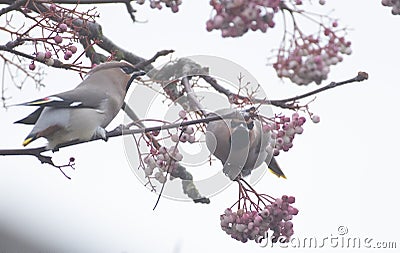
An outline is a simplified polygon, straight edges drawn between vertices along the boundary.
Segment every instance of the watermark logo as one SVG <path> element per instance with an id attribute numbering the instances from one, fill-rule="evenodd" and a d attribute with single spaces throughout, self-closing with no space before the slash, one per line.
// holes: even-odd
<path id="1" fill-rule="evenodd" d="M 292 236 L 289 240 L 285 237 L 280 237 L 276 238 L 272 235 L 270 235 L 267 231 L 264 236 L 260 236 L 256 241 L 260 247 L 265 248 L 300 248 L 313 249 L 311 248 L 319 249 L 323 248 L 342 249 L 397 249 L 397 241 L 391 241 L 379 240 L 375 238 L 368 236 L 363 237 L 350 235 L 349 231 L 347 226 L 341 226 L 343 225 L 337 227 L 337 233 L 333 233 L 327 236 L 318 237 L 314 236 L 308 236 L 304 237 L 296 236 Z"/>

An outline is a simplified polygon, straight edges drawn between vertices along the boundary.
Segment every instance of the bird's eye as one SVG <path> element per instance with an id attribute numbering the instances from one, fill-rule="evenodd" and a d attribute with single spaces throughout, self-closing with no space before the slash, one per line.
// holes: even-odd
<path id="1" fill-rule="evenodd" d="M 133 67 L 129 66 L 125 66 L 121 67 L 122 71 L 127 74 L 132 74 L 135 69 Z"/>

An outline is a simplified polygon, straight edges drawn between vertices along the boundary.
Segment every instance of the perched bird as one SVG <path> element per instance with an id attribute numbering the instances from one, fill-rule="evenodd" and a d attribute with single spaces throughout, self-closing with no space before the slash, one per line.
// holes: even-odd
<path id="1" fill-rule="evenodd" d="M 279 166 L 274 157 L 271 158 L 272 154 L 268 154 L 266 147 L 268 146 L 269 136 L 263 132 L 261 123 L 258 119 L 247 116 L 239 111 L 228 109 L 217 110 L 216 114 L 220 116 L 230 114 L 235 115 L 235 119 L 226 119 L 209 122 L 206 129 L 206 144 L 208 148 L 223 164 L 223 171 L 231 180 L 235 180 L 239 176 L 246 176 L 250 174 L 252 170 L 260 166 L 263 162 L 267 162 L 269 168 L 273 173 L 279 177 L 286 178 Z"/>
<path id="2" fill-rule="evenodd" d="M 84 79 L 75 89 L 40 99 L 18 105 L 35 106 L 39 106 L 39 108 L 25 118 L 15 122 L 18 123 L 34 125 L 33 129 L 23 142 L 23 146 L 27 145 L 38 138 L 43 137 L 48 140 L 47 149 L 56 149 L 58 145 L 76 141 L 87 141 L 94 137 L 100 137 L 106 141 L 106 132 L 104 128 L 109 124 L 118 113 L 123 104 L 126 93 L 130 85 L 135 78 L 145 74 L 145 72 L 137 69 L 131 64 L 124 62 L 109 62 L 98 65 L 88 72 Z"/>

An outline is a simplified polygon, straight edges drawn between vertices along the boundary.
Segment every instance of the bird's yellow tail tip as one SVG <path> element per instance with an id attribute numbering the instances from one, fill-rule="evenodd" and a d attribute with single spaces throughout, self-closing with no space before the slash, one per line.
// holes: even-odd
<path id="1" fill-rule="evenodd" d="M 278 173 L 273 170 L 269 168 L 269 171 L 273 174 L 277 176 L 279 178 L 287 179 L 285 175 L 283 174 Z"/>
<path id="2" fill-rule="evenodd" d="M 34 138 L 33 137 L 29 137 L 25 139 L 22 144 L 24 147 L 26 146 L 34 140 Z"/>

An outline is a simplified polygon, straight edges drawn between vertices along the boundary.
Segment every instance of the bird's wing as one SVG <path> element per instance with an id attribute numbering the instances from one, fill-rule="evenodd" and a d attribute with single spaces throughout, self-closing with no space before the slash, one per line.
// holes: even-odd
<path id="1" fill-rule="evenodd" d="M 95 108 L 93 109 L 100 108 L 102 102 L 107 99 L 107 95 L 104 91 L 97 89 L 90 89 L 86 87 L 82 86 L 77 88 L 70 91 L 65 92 L 46 97 L 36 100 L 24 103 L 17 105 L 30 106 L 50 107 L 63 108 Z"/>
<path id="2" fill-rule="evenodd" d="M 33 125 L 36 124 L 37 121 L 44 108 L 45 107 L 41 107 L 37 109 L 32 113 L 30 114 L 26 117 L 22 119 L 15 122 L 13 123 L 25 124 L 29 125 Z"/>

